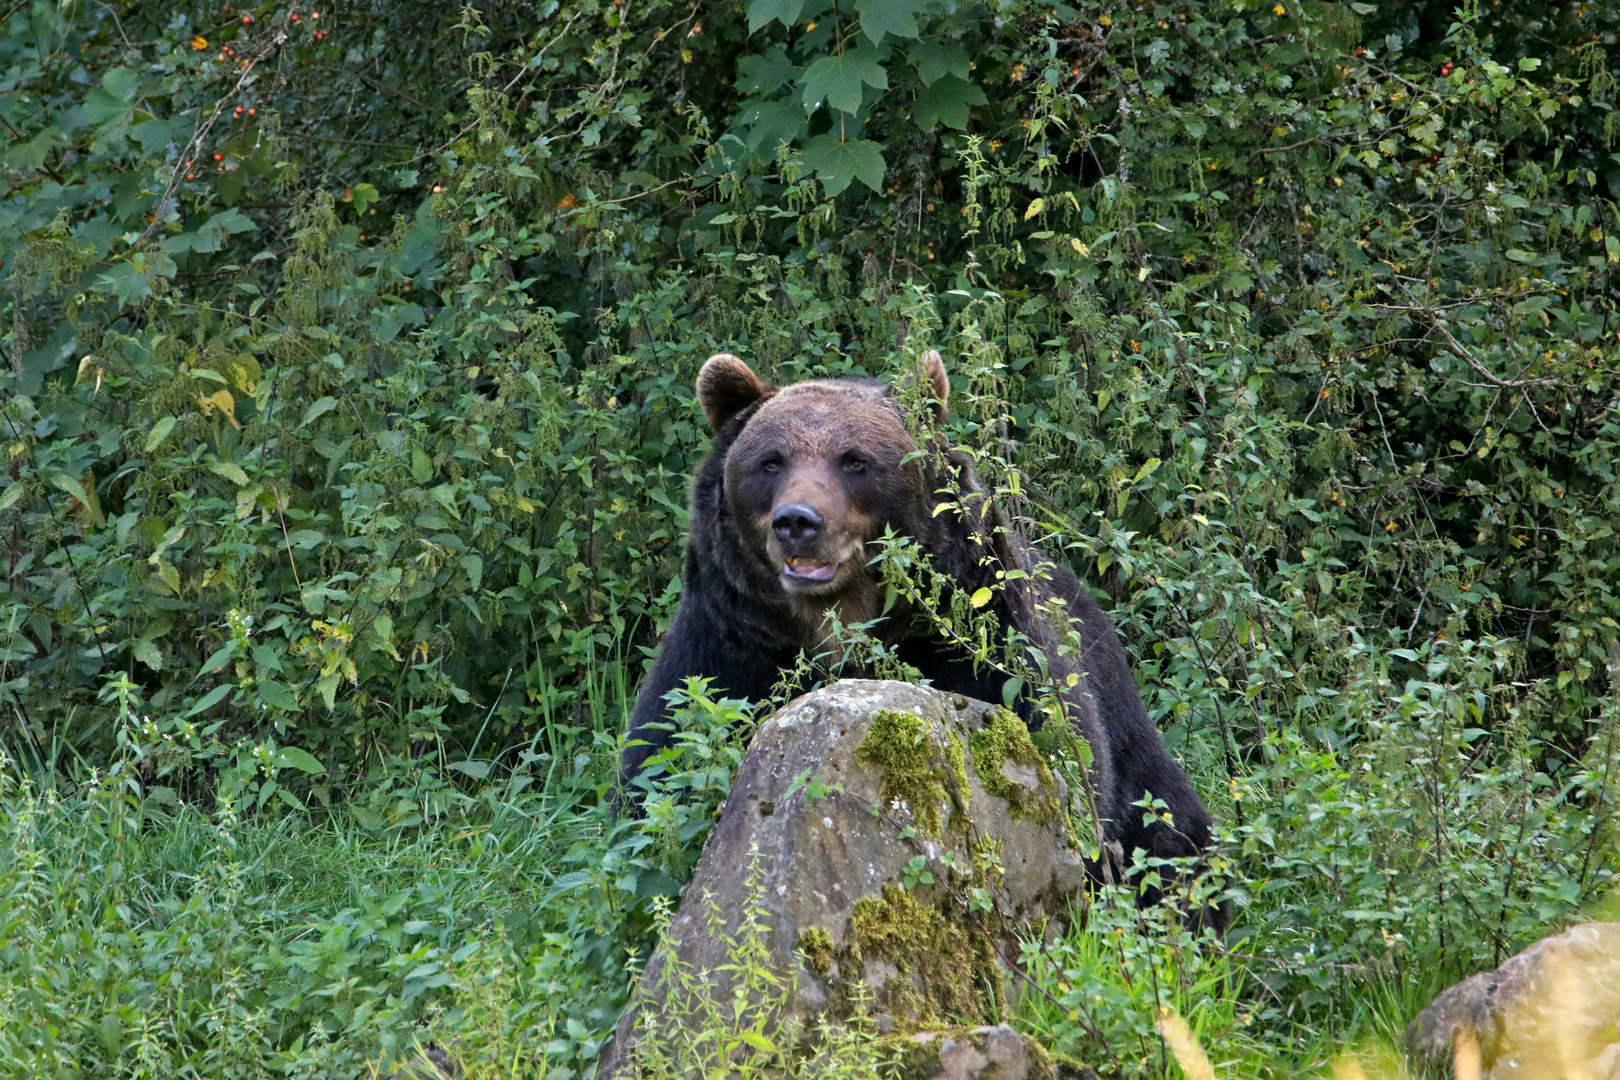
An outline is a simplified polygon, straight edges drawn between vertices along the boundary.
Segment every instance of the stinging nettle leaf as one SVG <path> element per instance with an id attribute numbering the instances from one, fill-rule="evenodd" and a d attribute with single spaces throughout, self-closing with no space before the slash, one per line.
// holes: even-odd
<path id="1" fill-rule="evenodd" d="M 307 426 L 316 419 L 336 408 L 337 402 L 333 397 L 325 396 L 312 403 L 306 411 L 302 421 L 300 427 Z"/>
<path id="2" fill-rule="evenodd" d="M 144 444 L 144 451 L 149 454 L 155 450 L 172 431 L 177 423 L 177 418 L 173 416 L 164 416 L 155 423 Z"/>

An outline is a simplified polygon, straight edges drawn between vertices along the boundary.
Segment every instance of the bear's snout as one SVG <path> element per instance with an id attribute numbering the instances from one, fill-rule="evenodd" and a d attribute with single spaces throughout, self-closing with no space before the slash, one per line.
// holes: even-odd
<path id="1" fill-rule="evenodd" d="M 800 544 L 814 540 L 825 526 L 825 519 L 814 507 L 800 502 L 780 507 L 775 512 L 772 521 L 772 527 L 776 537 L 785 544 Z"/>

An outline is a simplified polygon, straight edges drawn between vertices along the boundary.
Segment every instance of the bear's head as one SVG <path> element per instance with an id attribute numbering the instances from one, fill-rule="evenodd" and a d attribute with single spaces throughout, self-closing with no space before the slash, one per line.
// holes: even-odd
<path id="1" fill-rule="evenodd" d="M 717 435 L 741 418 L 724 460 L 724 497 L 745 547 L 768 568 L 797 607 L 826 608 L 856 591 L 874 592 L 867 545 L 890 529 L 911 536 L 932 505 L 914 439 L 905 422 L 894 386 L 873 379 L 847 378 L 805 381 L 777 389 L 761 381 L 743 361 L 726 353 L 708 359 L 697 380 L 698 398 Z M 939 353 L 929 350 L 918 370 L 936 418 L 942 417 L 949 384 Z"/>

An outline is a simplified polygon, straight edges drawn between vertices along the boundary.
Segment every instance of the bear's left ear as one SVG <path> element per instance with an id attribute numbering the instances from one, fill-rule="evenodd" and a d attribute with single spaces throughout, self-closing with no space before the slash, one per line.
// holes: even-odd
<path id="1" fill-rule="evenodd" d="M 949 380 L 940 353 L 936 350 L 929 349 L 922 358 L 922 368 L 924 376 L 928 379 L 937 402 L 937 410 L 943 416 L 946 410 L 949 393 Z"/>
<path id="2" fill-rule="evenodd" d="M 712 429 L 716 431 L 739 412 L 774 393 L 774 388 L 761 381 L 742 360 L 731 354 L 722 353 L 709 357 L 700 371 L 696 384 L 697 396 Z"/>

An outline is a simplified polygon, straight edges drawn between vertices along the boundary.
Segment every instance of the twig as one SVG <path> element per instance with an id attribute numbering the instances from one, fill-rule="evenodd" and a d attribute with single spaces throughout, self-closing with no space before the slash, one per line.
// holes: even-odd
<path id="1" fill-rule="evenodd" d="M 269 43 L 245 63 L 235 86 L 218 100 L 211 115 L 197 127 L 185 148 L 176 160 L 175 168 L 149 224 L 132 248 L 137 247 L 149 237 L 162 221 L 164 212 L 185 171 L 201 150 L 211 129 L 223 113 L 230 100 L 236 96 L 247 83 L 257 65 L 271 54 L 287 37 L 285 31 L 278 31 Z"/>

